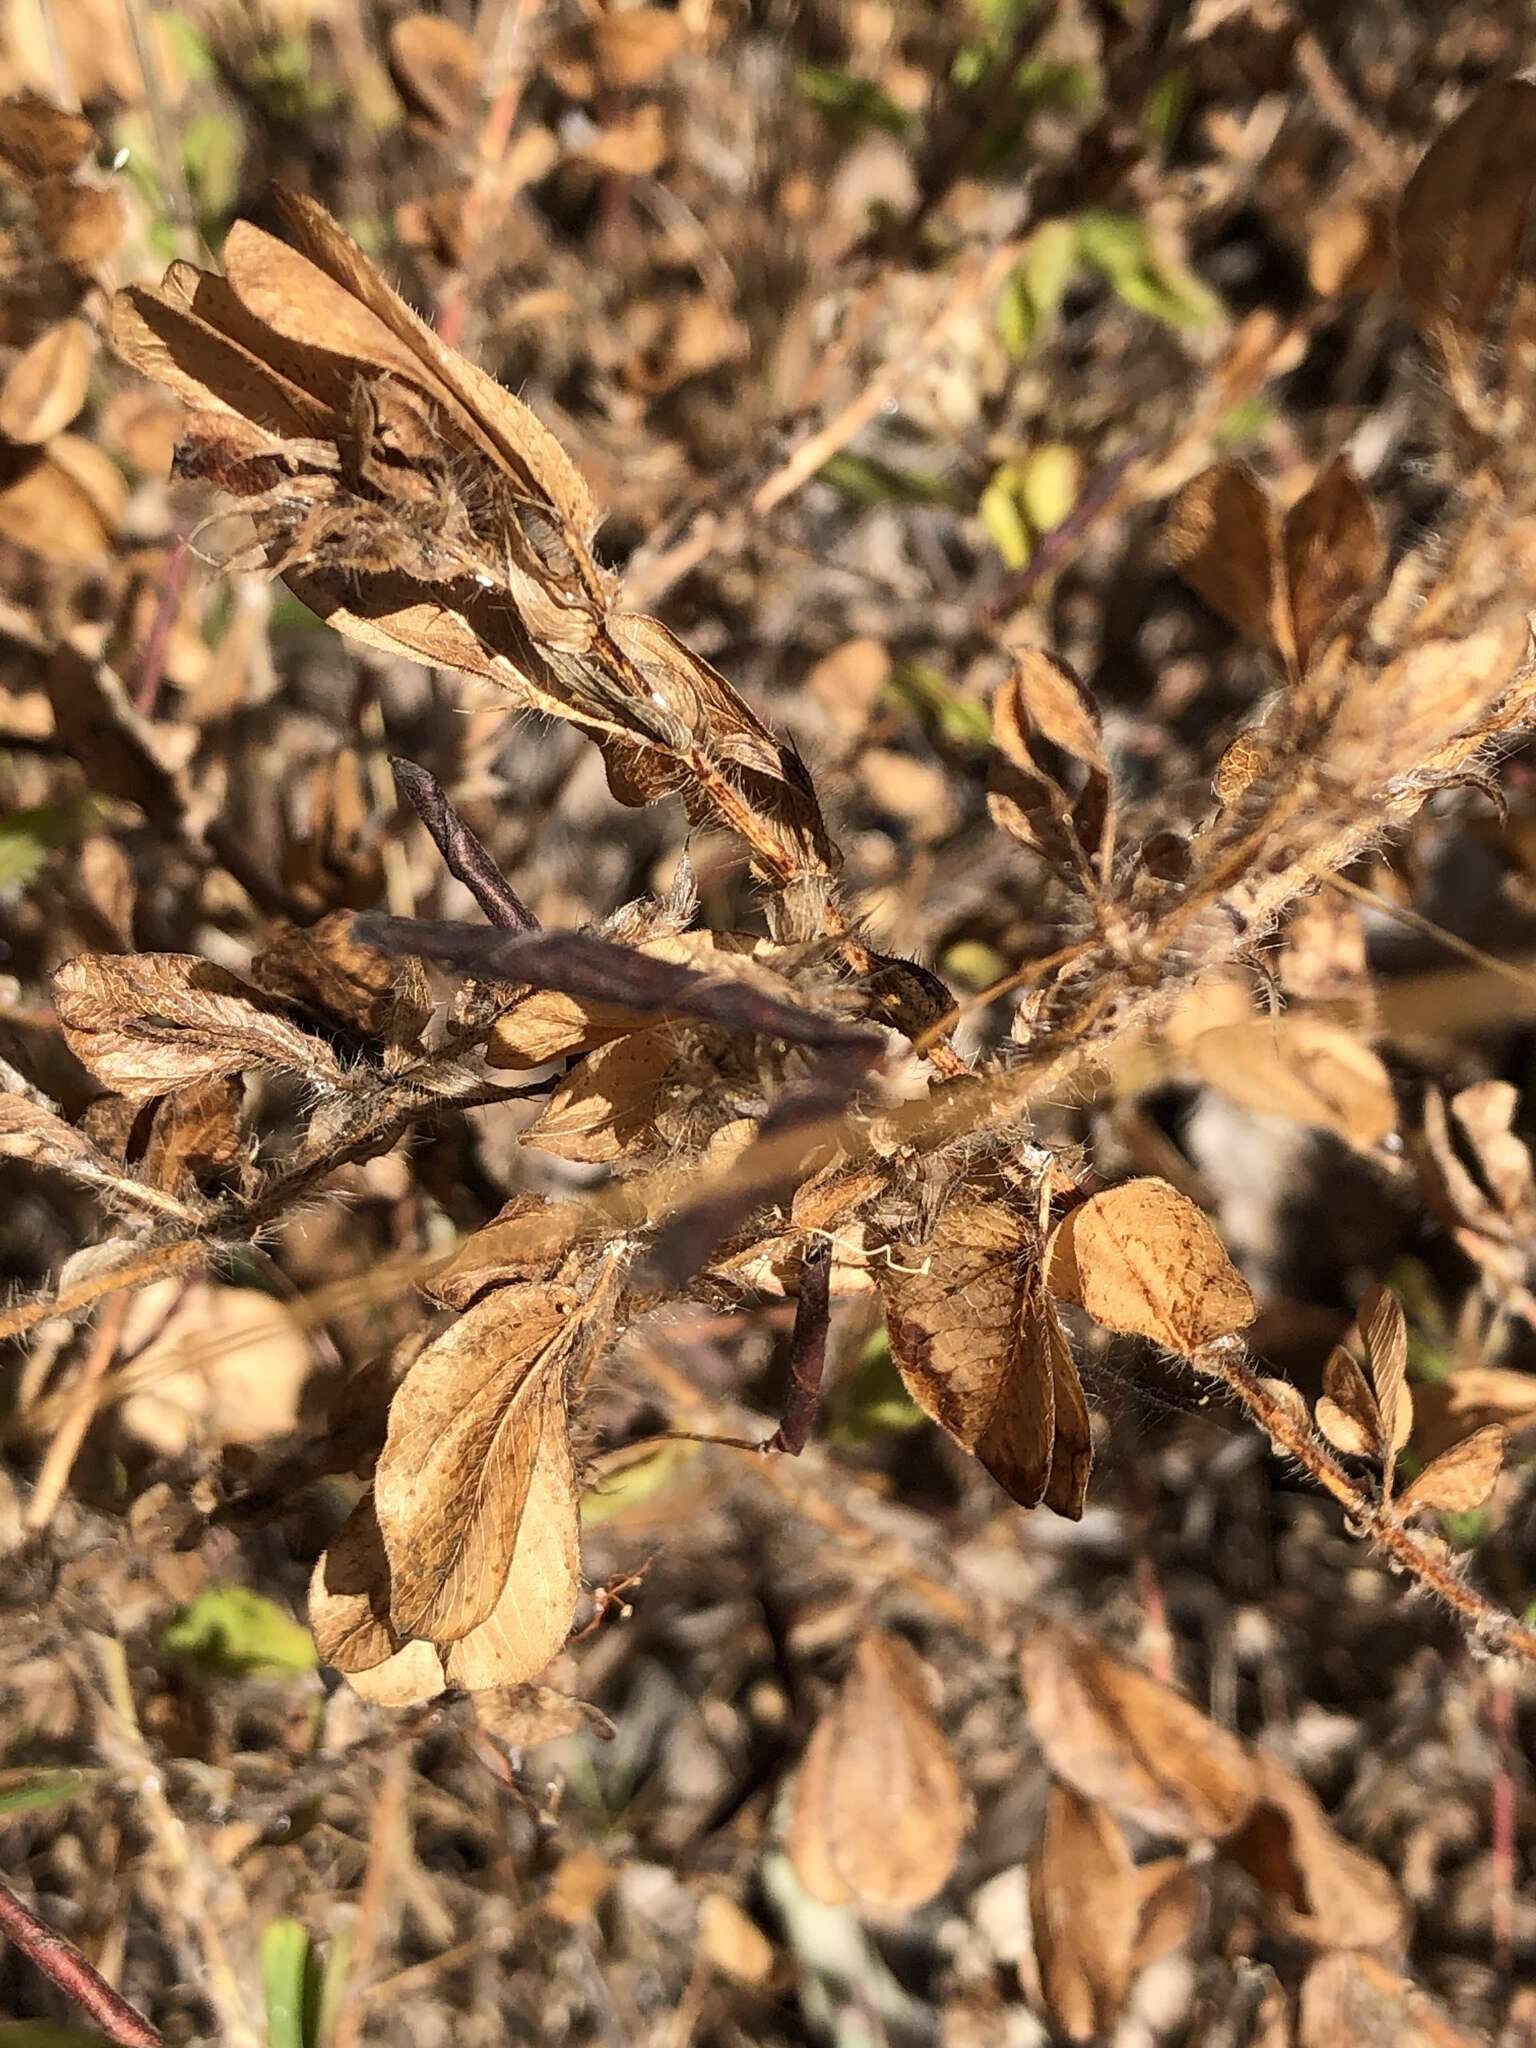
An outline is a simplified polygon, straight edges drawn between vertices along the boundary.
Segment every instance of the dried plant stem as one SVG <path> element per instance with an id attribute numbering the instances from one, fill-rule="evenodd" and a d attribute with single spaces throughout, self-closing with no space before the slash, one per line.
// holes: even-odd
<path id="1" fill-rule="evenodd" d="M 67 1409 L 44 1457 L 35 1488 L 24 1515 L 25 1526 L 33 1532 L 46 1528 L 56 1510 L 97 1407 L 101 1385 L 117 1351 L 129 1303 L 127 1295 L 119 1294 L 110 1299 L 95 1332 L 76 1382 L 69 1390 Z"/>
<path id="2" fill-rule="evenodd" d="M 367 1980 L 373 1969 L 383 1932 L 384 1918 L 404 1844 L 406 1794 L 411 1770 L 409 1743 L 403 1742 L 387 1757 L 370 1825 L 368 1853 L 347 1987 L 336 2021 L 333 2048 L 358 2048 L 368 2000 Z"/>
<path id="3" fill-rule="evenodd" d="M 163 2037 L 92 1966 L 70 1941 L 45 1925 L 8 1885 L 0 1880 L 0 1928 L 26 1957 L 87 2015 L 106 2039 L 122 2048 L 162 2048 Z"/>
<path id="4" fill-rule="evenodd" d="M 69 1289 L 22 1300 L 0 1315 L 0 1339 L 21 1336 L 54 1316 L 77 1317 L 107 1295 L 148 1285 L 157 1280 L 194 1270 L 209 1257 L 209 1247 L 194 1238 L 174 1241 L 144 1250 L 133 1244 L 125 1247 L 126 1256 L 119 1262 L 92 1273 Z"/>
<path id="5" fill-rule="evenodd" d="M 1536 1663 L 1536 1632 L 1489 1601 L 1456 1573 L 1440 1549 L 1410 1529 L 1390 1504 L 1373 1499 L 1351 1475 L 1317 1433 L 1270 1392 L 1237 1339 L 1225 1339 L 1204 1348 L 1189 1361 L 1199 1373 L 1221 1381 L 1248 1412 L 1276 1448 L 1302 1466 L 1312 1480 L 1344 1507 L 1364 1538 L 1431 1595 L 1454 1612 L 1478 1639 L 1492 1648 Z"/>
<path id="6" fill-rule="evenodd" d="M 118 1639 L 95 1633 L 89 1638 L 100 1671 L 105 1695 L 102 1747 L 118 1749 L 136 1784 L 137 1804 L 153 1833 L 172 1880 L 176 1908 L 186 1935 L 200 1952 L 206 1971 L 206 1993 L 218 2017 L 218 2038 L 225 2048 L 259 2048 L 258 2036 L 249 2021 L 233 1969 L 212 1914 L 209 1881 L 215 1875 L 199 1849 L 196 1853 L 204 1868 L 195 1868 L 192 1838 L 167 1797 L 161 1772 L 140 1729 L 124 1645 Z"/>

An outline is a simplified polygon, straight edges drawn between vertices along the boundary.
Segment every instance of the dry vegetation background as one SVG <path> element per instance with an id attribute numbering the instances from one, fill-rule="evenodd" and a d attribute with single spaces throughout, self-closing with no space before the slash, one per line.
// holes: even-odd
<path id="1" fill-rule="evenodd" d="M 1530 2 L 681 0 L 676 9 L 502 0 L 425 15 L 359 0 L 11 0 L 0 30 L 0 1184 L 9 1303 L 0 1312 L 0 2043 L 493 2044 L 1434 2048 L 1536 2041 L 1536 1112 L 1536 771 L 1526 738 L 1536 586 L 1536 91 Z"/>

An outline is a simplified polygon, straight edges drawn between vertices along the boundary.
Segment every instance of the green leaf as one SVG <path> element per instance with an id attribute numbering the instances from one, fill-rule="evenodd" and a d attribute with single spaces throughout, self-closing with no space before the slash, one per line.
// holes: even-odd
<path id="1" fill-rule="evenodd" d="M 993 947 L 980 940 L 959 940 L 946 949 L 939 959 L 939 970 L 945 979 L 973 990 L 989 987 L 1008 973 L 1008 963 Z"/>
<path id="2" fill-rule="evenodd" d="M 310 1955 L 306 1984 L 306 2013 L 310 2021 L 310 2048 L 327 2048 L 332 2039 L 349 1978 L 352 1956 L 352 1935 L 350 1929 L 342 1929 L 328 1945 L 322 1960 L 318 1962 L 313 1948 Z"/>
<path id="3" fill-rule="evenodd" d="M 1127 305 L 1177 329 L 1212 325 L 1221 315 L 1220 301 L 1192 270 L 1155 247 L 1146 223 L 1135 216 L 1109 210 L 1090 210 L 1077 217 L 1078 247 L 1084 260 L 1100 270 L 1114 291 Z"/>
<path id="4" fill-rule="evenodd" d="M 1019 477 L 1016 465 L 1002 464 L 983 491 L 978 503 L 978 513 L 1006 568 L 1013 570 L 1021 568 L 1028 560 L 1033 548 L 1033 537 L 1019 499 Z"/>
<path id="5" fill-rule="evenodd" d="M 102 1774 L 98 1771 L 78 1768 L 31 1769 L 0 1770 L 0 1818 L 9 1818 L 55 1808 L 69 1803 L 90 1789 Z"/>
<path id="6" fill-rule="evenodd" d="M 868 457 L 841 450 L 816 472 L 818 480 L 828 484 L 860 504 L 871 505 L 883 503 L 957 505 L 955 493 L 943 479 L 928 473 L 903 470 Z"/>
<path id="7" fill-rule="evenodd" d="M 1069 112 L 1082 112 L 1092 108 L 1098 95 L 1093 72 L 1086 66 L 1036 57 L 1024 59 L 1014 74 L 1014 89 L 1032 111 L 1046 108 Z"/>
<path id="8" fill-rule="evenodd" d="M 910 660 L 896 664 L 885 686 L 886 696 L 918 715 L 954 745 L 984 747 L 990 745 L 991 723 L 987 706 L 957 690 L 938 669 L 922 661 Z"/>
<path id="9" fill-rule="evenodd" d="M 305 2024 L 310 1952 L 310 1937 L 301 1923 L 290 1917 L 271 1920 L 261 1933 L 260 1962 L 268 2048 L 313 2048 Z"/>
<path id="10" fill-rule="evenodd" d="M 1022 357 L 1054 318 L 1081 262 L 1076 228 L 1069 221 L 1054 221 L 1043 224 L 1029 239 L 1019 261 L 1001 292 L 995 317 L 1001 339 L 1015 358 Z"/>
<path id="11" fill-rule="evenodd" d="M 309 1672 L 316 1667 L 317 1657 L 312 1637 L 276 1603 L 239 1586 L 209 1587 L 180 1612 L 162 1633 L 161 1645 L 167 1651 L 190 1659 L 223 1676 L 277 1675 L 288 1676 Z"/>
<path id="12" fill-rule="evenodd" d="M 1143 102 L 1138 124 L 1143 136 L 1154 145 L 1166 147 L 1176 139 L 1190 101 L 1191 91 L 1188 73 L 1183 67 L 1176 66 L 1163 75 L 1153 86 Z"/>
<path id="13" fill-rule="evenodd" d="M 870 1338 L 854 1371 L 838 1380 L 827 1406 L 826 1442 L 849 1445 L 867 1442 L 892 1431 L 905 1431 L 921 1427 L 925 1419 L 908 1393 L 892 1360 L 887 1333 L 883 1327 Z"/>
<path id="14" fill-rule="evenodd" d="M 1442 1512 L 1438 1518 L 1441 1532 L 1452 1548 L 1465 1551 L 1476 1549 L 1490 1534 L 1493 1524 L 1492 1515 L 1485 1506 L 1463 1512 Z"/>
<path id="15" fill-rule="evenodd" d="M 831 67 L 805 65 L 796 72 L 796 87 L 804 98 L 827 114 L 835 123 L 855 132 L 881 132 L 898 137 L 906 136 L 911 124 L 911 116 L 894 102 L 877 84 L 846 71 Z"/>
<path id="16" fill-rule="evenodd" d="M 0 889 L 22 887 L 32 882 L 47 864 L 50 854 L 77 843 L 94 820 L 93 806 L 79 803 L 38 807 L 14 812 L 0 820 Z"/>
<path id="17" fill-rule="evenodd" d="M 697 1453 L 698 1445 L 681 1441 L 665 1441 L 646 1448 L 631 1460 L 609 1470 L 582 1497 L 580 1508 L 582 1526 L 588 1528 L 600 1526 L 667 1493 Z"/>
<path id="18" fill-rule="evenodd" d="M 175 9 L 160 8 L 156 14 L 156 27 L 170 44 L 176 62 L 187 85 L 209 84 L 215 79 L 217 68 L 213 52 L 202 30 L 184 13 Z"/>
<path id="19" fill-rule="evenodd" d="M 241 167 L 245 150 L 245 135 L 239 120 L 229 113 L 212 109 L 189 120 L 181 132 L 181 153 L 189 191 L 200 223 L 220 235 L 239 197 Z"/>

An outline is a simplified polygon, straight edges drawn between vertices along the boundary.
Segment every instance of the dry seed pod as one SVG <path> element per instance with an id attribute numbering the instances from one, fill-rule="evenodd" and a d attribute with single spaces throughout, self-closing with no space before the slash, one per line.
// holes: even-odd
<path id="1" fill-rule="evenodd" d="M 860 1639 L 841 1691 L 814 1728 L 796 1781 L 787 1836 L 788 1851 L 801 1882 L 813 1896 L 831 1905 L 854 1903 L 891 1912 L 921 1906 L 941 1890 L 949 1877 L 970 1816 L 954 1759 L 927 1703 L 927 1672 L 911 1648 L 899 1638 L 875 1632 Z"/>
<path id="2" fill-rule="evenodd" d="M 1183 1356 L 1192 1356 L 1204 1345 L 1245 1327 L 1257 1313 L 1253 1298 L 1200 1209 L 1163 1179 L 1153 1177 L 1132 1181 L 1095 1196 L 1067 1214 L 1051 1233 L 1046 1252 L 1047 1283 L 1055 1293 L 1076 1303 L 1105 1328 L 1148 1338 Z"/>

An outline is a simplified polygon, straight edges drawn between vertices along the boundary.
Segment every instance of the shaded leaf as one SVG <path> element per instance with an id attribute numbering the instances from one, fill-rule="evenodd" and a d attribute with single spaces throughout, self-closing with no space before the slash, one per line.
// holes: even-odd
<path id="1" fill-rule="evenodd" d="M 1536 159 L 1528 143 L 1536 117 L 1536 84 L 1512 78 L 1484 88 L 1430 146 L 1402 195 L 1398 210 L 1397 237 L 1402 292 L 1425 337 L 1456 359 L 1470 360 L 1485 337 L 1488 319 L 1513 267 L 1536 182 Z"/>
<path id="2" fill-rule="evenodd" d="M 184 1656 L 222 1675 L 241 1677 L 255 1674 L 298 1675 L 314 1669 L 317 1651 L 309 1633 L 274 1602 L 246 1588 L 228 1585 L 207 1588 L 173 1618 L 162 1633 L 161 1644 L 167 1651 Z"/>
<path id="3" fill-rule="evenodd" d="M 1328 632 L 1345 608 L 1376 585 L 1386 566 L 1388 548 L 1374 507 L 1344 457 L 1336 457 L 1288 512 L 1283 523 L 1282 544 L 1288 605 L 1291 649 L 1298 672 L 1305 672 Z"/>
<path id="4" fill-rule="evenodd" d="M 1274 608 L 1281 575 L 1280 534 L 1270 498 L 1251 470 L 1240 464 L 1224 463 L 1210 467 L 1187 484 L 1171 508 L 1165 529 L 1165 548 L 1175 567 L 1201 598 L 1230 621 L 1256 647 L 1274 645 Z"/>
<path id="5" fill-rule="evenodd" d="M 1131 1980 L 1141 1903 L 1130 1849 L 1119 1826 L 1106 1809 L 1058 1781 L 1048 1791 L 1041 1839 L 1029 1867 L 1030 1920 L 1042 1992 L 1051 2021 L 1071 2040 L 1086 2043 L 1109 2033 L 1120 2014 Z"/>

